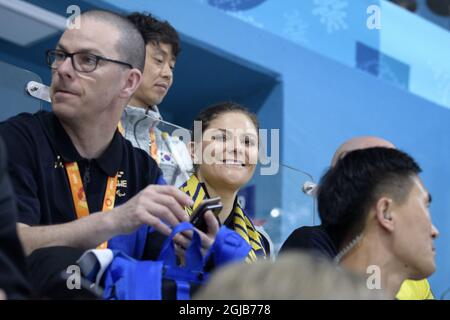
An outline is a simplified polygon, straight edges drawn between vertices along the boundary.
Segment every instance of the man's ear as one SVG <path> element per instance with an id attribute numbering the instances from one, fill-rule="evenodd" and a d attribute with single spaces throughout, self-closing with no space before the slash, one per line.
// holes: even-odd
<path id="1" fill-rule="evenodd" d="M 128 76 L 125 80 L 123 85 L 122 88 L 120 96 L 122 98 L 129 99 L 135 92 L 138 88 L 142 81 L 143 77 L 141 71 L 135 68 L 132 69 L 128 71 Z"/>
<path id="2" fill-rule="evenodd" d="M 391 232 L 394 230 L 394 213 L 393 209 L 394 204 L 392 199 L 386 197 L 382 197 L 376 202 L 375 207 L 376 215 L 376 219 L 385 230 Z"/>

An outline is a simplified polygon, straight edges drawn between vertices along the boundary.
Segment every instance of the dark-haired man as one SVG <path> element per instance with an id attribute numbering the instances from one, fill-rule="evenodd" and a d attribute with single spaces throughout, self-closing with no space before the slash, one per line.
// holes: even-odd
<path id="1" fill-rule="evenodd" d="M 362 150 L 351 151 L 330 168 L 322 178 L 318 192 L 318 209 L 323 226 L 336 241 L 339 252 L 335 260 L 346 268 L 362 275 L 374 272 L 382 288 L 388 296 L 394 298 L 404 280 L 409 279 L 421 280 L 429 276 L 435 271 L 435 255 L 433 241 L 438 235 L 438 231 L 432 224 L 428 208 L 431 198 L 419 176 L 421 169 L 410 156 L 398 150 L 391 148 L 376 147 Z"/>
<path id="2" fill-rule="evenodd" d="M 322 224 L 318 226 L 303 226 L 295 230 L 288 238 L 283 245 L 281 251 L 285 251 L 295 249 L 302 249 L 322 254 L 329 258 L 333 259 L 338 254 L 335 241 L 324 228 Z M 353 138 L 340 145 L 334 154 L 330 165 L 333 166 L 348 153 L 354 150 L 358 150 L 368 148 L 375 147 L 396 148 L 391 142 L 381 138 L 373 136 L 363 136 Z M 397 299 L 406 300 L 415 300 L 434 299 L 434 297 L 427 279 L 417 281 L 409 280 L 405 281 L 397 295 Z"/>
<path id="3" fill-rule="evenodd" d="M 146 62 L 141 84 L 132 97 L 124 112 L 121 122 L 125 138 L 132 142 L 133 146 L 143 149 L 157 162 L 162 171 L 164 178 L 168 184 L 179 186 L 187 180 L 192 169 L 192 161 L 185 144 L 176 137 L 171 137 L 168 133 L 164 133 L 156 127 L 162 119 L 157 105 L 161 103 L 171 87 L 173 82 L 173 73 L 177 57 L 180 51 L 180 43 L 178 33 L 169 22 L 159 20 L 150 14 L 137 12 L 126 16 L 141 33 L 146 45 Z"/>
<path id="4" fill-rule="evenodd" d="M 317 226 L 303 226 L 293 231 L 286 241 L 282 244 L 281 252 L 294 249 L 312 250 L 329 258 L 333 259 L 337 254 L 335 242 L 321 225 Z M 362 136 L 360 137 L 356 137 L 342 143 L 335 152 L 331 161 L 331 166 L 334 166 L 338 160 L 342 158 L 350 151 L 374 147 L 381 147 L 394 148 L 395 146 L 389 141 L 373 136 Z"/>
<path id="5" fill-rule="evenodd" d="M 183 207 L 190 204 L 190 199 L 174 187 L 157 185 L 162 176 L 155 162 L 144 152 L 135 148 L 118 133 L 117 127 L 125 106 L 141 83 L 145 62 L 145 44 L 139 31 L 126 18 L 111 12 L 96 10 L 83 13 L 80 18 L 80 28 L 69 29 L 64 32 L 55 49 L 47 52 L 47 62 L 52 70 L 51 99 L 53 112 L 40 112 L 34 115 L 24 114 L 15 117 L 1 124 L 0 131 L 4 138 L 9 154 L 9 171 L 18 202 L 19 235 L 29 258 L 32 280 L 41 293 L 56 292 L 52 286 L 62 270 L 75 261 L 84 250 L 100 246 L 121 249 L 135 258 L 141 257 L 149 225 L 166 235 L 171 231 L 170 227 L 188 219 Z M 214 231 L 218 229 L 217 223 L 212 215 L 206 215 Z M 207 247 L 213 241 L 203 233 L 202 240 Z M 180 236 L 176 239 L 185 247 L 187 239 Z M 127 252 L 126 248 L 133 248 L 133 252 Z"/>

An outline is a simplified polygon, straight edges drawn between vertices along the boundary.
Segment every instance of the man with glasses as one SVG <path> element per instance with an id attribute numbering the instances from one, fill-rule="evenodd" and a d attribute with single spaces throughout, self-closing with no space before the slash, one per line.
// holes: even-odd
<path id="1" fill-rule="evenodd" d="M 71 58 L 72 63 L 72 67 L 77 71 L 86 73 L 93 72 L 97 67 L 99 61 L 106 61 L 115 63 L 120 64 L 129 68 L 133 69 L 132 65 L 128 63 L 116 60 L 110 59 L 87 52 L 68 53 L 63 50 L 57 49 L 52 50 L 47 50 L 46 52 L 47 64 L 53 69 L 58 69 L 61 64 L 67 59 L 65 58 Z"/>
<path id="2" fill-rule="evenodd" d="M 68 294 L 66 282 L 60 280 L 60 271 L 73 264 L 84 250 L 97 247 L 102 248 L 122 249 L 127 254 L 137 259 L 141 257 L 149 226 L 167 235 L 172 231 L 170 227 L 188 219 L 183 207 L 192 203 L 190 199 L 174 187 L 158 185 L 161 179 L 161 171 L 153 160 L 143 151 L 135 148 L 119 134 L 117 127 L 125 106 L 141 82 L 145 61 L 145 44 L 138 30 L 126 18 L 111 12 L 95 10 L 83 13 L 80 18 L 81 27 L 64 31 L 55 49 L 47 51 L 47 62 L 52 70 L 51 97 L 53 112 L 39 112 L 33 115 L 23 113 L 0 124 L 0 132 L 3 136 L 9 153 L 9 171 L 18 202 L 18 232 L 28 258 L 33 285 L 44 295 L 63 297 Z M 210 235 L 201 234 L 204 247 L 210 246 L 219 226 L 211 213 L 206 217 L 210 227 Z M 189 240 L 180 235 L 175 240 L 183 247 L 187 246 Z M 131 253 L 126 248 L 134 248 Z"/>

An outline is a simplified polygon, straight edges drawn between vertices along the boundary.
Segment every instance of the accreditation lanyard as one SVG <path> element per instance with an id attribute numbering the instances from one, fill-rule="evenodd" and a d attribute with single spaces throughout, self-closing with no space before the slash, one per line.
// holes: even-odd
<path id="1" fill-rule="evenodd" d="M 156 137 L 155 132 L 153 128 L 151 128 L 150 130 L 149 128 L 150 144 L 150 153 L 151 157 L 157 162 L 158 166 L 160 161 L 158 154 L 158 149 L 156 141 Z"/>
<path id="2" fill-rule="evenodd" d="M 157 163 L 159 165 L 160 160 L 158 154 L 158 149 L 156 141 L 156 136 L 155 132 L 153 128 L 150 128 L 149 131 L 150 145 L 149 149 L 149 153 L 151 156 Z M 119 122 L 118 127 L 119 132 L 123 135 L 121 136 L 125 136 L 125 131 L 123 126 L 121 122 Z"/>
<path id="3" fill-rule="evenodd" d="M 65 163 L 65 168 L 68 176 L 71 192 L 76 213 L 78 219 L 84 218 L 90 214 L 89 210 L 87 200 L 82 181 L 79 169 L 77 162 Z M 113 177 L 108 177 L 106 189 L 103 202 L 102 212 L 108 211 L 114 208 L 116 190 L 117 188 L 118 177 L 117 174 Z M 96 247 L 99 249 L 107 249 L 107 242 L 105 242 Z"/>

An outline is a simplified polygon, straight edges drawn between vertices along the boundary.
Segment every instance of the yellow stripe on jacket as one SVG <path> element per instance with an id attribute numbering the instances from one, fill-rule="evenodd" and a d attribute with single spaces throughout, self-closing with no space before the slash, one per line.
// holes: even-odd
<path id="1" fill-rule="evenodd" d="M 238 203 L 233 210 L 233 230 L 237 232 L 251 247 L 252 249 L 245 261 L 249 263 L 256 261 L 260 257 L 266 257 L 266 253 L 263 245 L 262 244 L 262 237 L 255 229 L 254 225 L 241 208 Z M 192 213 L 204 199 L 207 199 L 207 193 L 203 186 L 195 175 L 192 175 L 188 181 L 180 187 L 180 190 L 187 194 L 194 202 L 193 208 L 185 208 L 186 211 L 190 216 Z"/>

